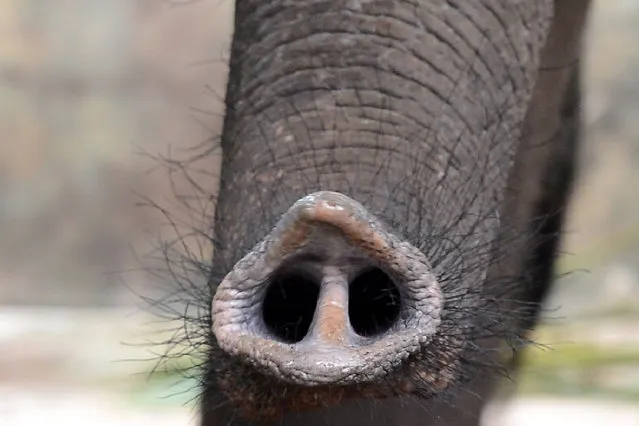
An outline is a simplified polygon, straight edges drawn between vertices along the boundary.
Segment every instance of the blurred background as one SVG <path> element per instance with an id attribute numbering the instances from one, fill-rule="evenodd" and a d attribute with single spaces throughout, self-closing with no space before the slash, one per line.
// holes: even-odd
<path id="1" fill-rule="evenodd" d="M 157 358 L 150 345 L 138 345 L 165 331 L 167 324 L 154 322 L 136 294 L 159 294 L 159 284 L 142 273 L 117 274 L 141 266 L 133 253 L 148 250 L 149 234 L 167 235 L 157 211 L 136 207 L 137 192 L 165 203 L 172 216 L 184 214 L 174 199 L 175 183 L 150 155 L 172 155 L 202 144 L 220 131 L 233 7 L 229 0 L 172 1 L 162 0 L 2 0 L 0 8 L 0 425 L 12 425 L 85 425 L 88 418 L 95 425 L 187 425 L 196 422 L 192 384 L 168 373 L 150 375 Z M 485 425 L 563 424 L 567 420 L 584 425 L 607 423 L 618 426 L 639 426 L 639 135 L 639 0 L 595 0 L 590 22 L 585 80 L 586 102 L 585 135 L 578 186 L 570 211 L 568 233 L 559 272 L 573 272 L 560 279 L 548 305 L 547 320 L 539 329 L 537 339 L 549 347 L 529 350 L 515 400 L 494 403 L 486 414 Z M 217 159 L 208 155 L 201 167 L 214 171 Z M 213 188 L 211 174 L 201 173 L 198 183 Z"/>

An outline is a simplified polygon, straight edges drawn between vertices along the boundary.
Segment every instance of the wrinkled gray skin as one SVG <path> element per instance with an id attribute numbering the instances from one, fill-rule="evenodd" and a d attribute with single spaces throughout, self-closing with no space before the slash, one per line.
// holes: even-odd
<path id="1" fill-rule="evenodd" d="M 576 0 L 237 0 L 222 146 L 222 180 L 216 216 L 212 314 L 209 369 L 203 381 L 203 426 L 261 424 L 296 425 L 474 425 L 494 388 L 497 372 L 515 366 L 509 347 L 533 326 L 552 279 L 552 268 L 572 183 L 580 113 L 579 60 L 589 1 Z M 396 297 L 380 305 L 357 306 L 366 296 L 353 294 L 358 276 L 372 287 L 390 284 Z M 311 322 L 293 338 L 277 327 L 288 311 Z M 293 286 L 283 289 L 294 295 L 274 303 L 266 301 L 272 285 L 286 281 Z M 304 312 L 302 300 L 312 292 L 319 301 Z M 365 274 L 375 269 L 386 281 Z"/>

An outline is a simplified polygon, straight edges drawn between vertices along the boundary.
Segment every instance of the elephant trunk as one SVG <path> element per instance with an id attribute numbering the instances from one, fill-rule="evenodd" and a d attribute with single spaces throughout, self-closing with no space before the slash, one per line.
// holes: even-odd
<path id="1" fill-rule="evenodd" d="M 448 316 L 446 303 L 463 303 L 440 287 L 437 280 L 448 273 L 457 289 L 476 285 L 485 277 L 489 247 L 499 226 L 498 212 L 519 140 L 519 132 L 535 80 L 540 51 L 552 14 L 552 1 L 444 0 L 238 0 L 227 94 L 227 108 L 222 138 L 223 158 L 215 228 L 215 266 L 229 273 L 218 287 L 213 306 L 214 332 L 220 349 L 227 357 L 244 360 L 271 377 L 297 386 L 348 385 L 378 380 L 383 374 L 365 372 L 381 363 L 397 369 L 410 353 L 408 342 L 425 345 Z M 370 339 L 359 339 L 348 306 L 357 277 L 378 270 L 365 279 L 399 293 L 400 313 Z M 388 252 L 400 267 L 367 251 L 361 241 L 354 243 L 347 229 L 371 236 L 394 249 Z M 306 324 L 302 332 L 285 331 L 286 310 L 293 310 L 302 305 L 297 315 Z M 287 307 L 281 298 L 269 299 L 269 288 L 276 282 L 281 290 L 297 292 L 299 297 Z M 426 306 L 411 302 L 407 294 L 428 294 Z M 343 217 L 319 203 L 333 200 Z M 304 242 L 299 250 L 282 243 L 299 238 Z M 255 398 L 243 398 L 248 405 L 256 403 Z"/>

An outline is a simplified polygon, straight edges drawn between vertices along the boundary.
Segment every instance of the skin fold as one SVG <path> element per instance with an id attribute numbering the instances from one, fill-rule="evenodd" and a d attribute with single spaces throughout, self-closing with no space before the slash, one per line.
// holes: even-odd
<path id="1" fill-rule="evenodd" d="M 205 293 L 198 302 L 209 308 L 199 321 L 206 360 L 197 374 L 201 384 L 202 425 L 475 425 L 501 374 L 511 374 L 548 293 L 574 174 L 580 122 L 580 58 L 589 0 L 237 0 L 222 142 L 222 170 L 214 226 L 214 252 Z M 318 302 L 304 338 L 278 334 L 260 317 L 269 282 L 303 274 L 319 288 Z M 350 315 L 353 279 L 378 268 L 389 276 L 402 302 L 394 322 L 367 335 Z"/>

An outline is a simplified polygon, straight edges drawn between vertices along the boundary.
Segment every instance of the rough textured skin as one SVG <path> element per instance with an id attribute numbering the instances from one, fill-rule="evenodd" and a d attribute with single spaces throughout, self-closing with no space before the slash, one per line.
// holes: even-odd
<path id="1" fill-rule="evenodd" d="M 515 359 L 503 353 L 514 350 L 537 320 L 540 305 L 552 282 L 552 267 L 560 239 L 563 214 L 571 189 L 579 124 L 579 60 L 588 0 L 237 0 L 223 139 L 222 182 L 217 207 L 211 293 L 231 307 L 244 297 L 237 275 L 266 272 L 258 259 L 267 259 L 273 229 L 296 201 L 318 191 L 336 191 L 358 202 L 372 221 L 382 223 L 389 240 L 402 241 L 423 256 L 444 300 L 436 327 L 422 345 L 404 357 L 384 356 L 393 366 L 389 372 L 355 380 L 306 379 L 303 364 L 285 373 L 257 368 L 267 357 L 255 352 L 244 358 L 220 324 L 259 334 L 259 329 L 228 314 L 232 309 L 214 301 L 207 364 L 201 404 L 204 426 L 257 424 L 304 425 L 475 425 L 497 378 Z M 289 232 L 288 246 L 295 247 L 309 235 Z"/>

